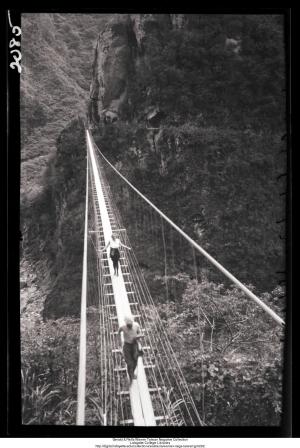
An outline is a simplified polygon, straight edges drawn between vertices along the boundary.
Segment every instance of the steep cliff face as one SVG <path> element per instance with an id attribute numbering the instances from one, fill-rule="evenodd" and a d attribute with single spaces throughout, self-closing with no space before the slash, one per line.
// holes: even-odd
<path id="1" fill-rule="evenodd" d="M 131 17 L 132 28 L 136 38 L 139 47 L 142 51 L 145 48 L 149 39 L 154 36 L 157 38 L 161 38 L 161 31 L 172 27 L 172 20 L 170 14 L 131 14 L 130 19 Z"/>
<path id="2" fill-rule="evenodd" d="M 53 13 L 45 14 L 29 14 L 22 14 L 22 61 L 21 88 L 21 132 L 22 146 L 21 157 L 22 161 L 21 174 L 21 199 L 32 202 L 38 199 L 44 188 L 44 175 L 51 158 L 56 155 L 56 138 L 68 123 L 79 115 L 85 116 L 89 85 L 91 76 L 92 48 L 99 32 L 108 19 L 108 15 L 95 15 L 57 14 Z"/>
<path id="3" fill-rule="evenodd" d="M 76 252 L 77 236 L 65 258 L 62 253 L 66 235 L 65 230 L 69 229 L 72 236 L 76 230 L 70 230 L 70 206 L 74 209 L 74 200 L 78 199 L 78 208 L 82 203 L 81 190 L 75 185 L 77 177 L 85 172 L 85 167 L 80 165 L 76 151 L 84 151 L 84 138 L 82 147 L 77 148 L 78 138 L 69 148 L 64 136 L 70 132 L 77 136 L 72 120 L 77 119 L 78 115 L 85 116 L 87 105 L 93 55 L 93 50 L 98 34 L 110 18 L 107 14 L 27 14 L 22 14 L 22 66 L 20 100 L 21 124 L 21 228 L 23 239 L 21 264 L 20 268 L 21 276 L 28 280 L 21 282 L 21 300 L 22 314 L 28 313 L 28 323 L 34 307 L 38 301 L 37 313 L 43 308 L 46 299 L 46 316 L 67 314 L 76 309 L 76 303 L 70 306 L 70 300 L 77 296 L 75 292 L 61 296 L 59 287 L 62 278 L 66 279 L 65 274 L 71 275 L 69 262 Z M 59 143 L 57 138 L 66 127 L 65 132 Z M 27 303 L 27 299 L 31 302 L 24 312 L 23 303 Z M 63 169 L 73 165 L 74 172 Z M 72 196 L 68 187 L 74 182 Z M 58 190 L 54 187 L 58 181 L 60 186 Z M 53 297 L 57 300 L 50 302 Z"/>
<path id="4" fill-rule="evenodd" d="M 136 68 L 143 64 L 147 65 L 147 52 L 153 41 L 162 42 L 163 32 L 167 29 L 182 27 L 183 21 L 182 15 L 156 14 L 120 14 L 115 16 L 100 34 L 97 41 L 93 66 L 93 73 L 90 91 L 90 103 L 89 108 L 91 121 L 97 123 L 101 120 L 107 123 L 116 121 L 120 118 L 125 119 L 130 115 L 131 101 L 128 86 L 133 80 L 136 75 Z"/>
<path id="5" fill-rule="evenodd" d="M 179 15 L 115 15 L 100 33 L 95 49 L 89 105 L 90 118 L 94 124 L 94 138 L 103 151 L 141 191 L 230 270 L 246 283 L 256 280 L 264 291 L 274 287 L 277 280 L 276 271 L 283 270 L 283 245 L 278 235 L 285 232 L 275 223 L 284 216 L 284 198 L 279 196 L 285 186 L 275 181 L 284 166 L 284 143 L 280 139 L 284 129 L 280 120 L 284 112 L 281 89 L 283 81 L 282 71 L 283 55 L 280 23 L 276 17 L 269 20 L 214 17 Z M 57 116 L 57 122 L 49 120 L 43 95 L 35 96 L 29 82 L 25 94 L 25 103 L 32 92 L 32 114 L 25 113 L 24 147 L 33 144 L 38 157 L 46 159 L 42 173 L 40 161 L 29 160 L 32 177 L 30 184 L 34 194 L 23 201 L 24 254 L 32 269 L 39 272 L 39 286 L 43 286 L 45 318 L 77 314 L 79 310 L 84 205 L 85 145 L 83 124 L 78 120 L 69 121 L 71 116 L 65 114 L 64 129 L 56 142 L 58 124 L 65 109 L 74 113 L 74 91 L 68 93 L 66 101 Z M 239 36 L 242 42 L 238 54 L 226 48 L 226 36 Z M 46 141 L 41 157 L 37 150 L 43 130 L 49 128 L 52 133 L 51 147 Z M 264 40 L 263 50 L 256 45 L 258 31 Z M 195 221 L 200 216 L 202 220 L 200 233 Z M 31 181 L 39 176 L 43 182 Z M 55 96 L 50 102 L 59 103 Z"/>
<path id="6" fill-rule="evenodd" d="M 58 139 L 56 157 L 51 160 L 44 174 L 45 187 L 35 202 L 22 208 L 23 219 L 28 225 L 27 230 L 24 234 L 24 240 L 22 258 L 24 267 L 30 265 L 30 270 L 36 272 L 35 280 L 42 293 L 42 314 L 44 318 L 55 318 L 66 315 L 76 315 L 79 311 L 81 280 L 84 220 L 85 188 L 86 160 L 84 127 L 82 122 L 74 120 L 63 130 Z M 27 285 L 24 286 L 23 297 L 26 293 Z M 25 271 L 23 276 L 27 277 Z"/>
<path id="7" fill-rule="evenodd" d="M 97 120 L 102 115 L 107 121 L 113 121 L 117 118 L 126 99 L 128 77 L 132 62 L 132 48 L 130 40 L 130 18 L 126 15 L 118 15 L 106 27 L 100 35 L 97 42 L 93 67 L 93 75 L 90 92 L 91 101 L 93 106 L 95 101 L 98 101 L 97 108 L 93 108 L 93 112 Z"/>
<path id="8" fill-rule="evenodd" d="M 119 18 L 107 25 L 106 30 L 99 36 L 95 56 L 92 85 L 93 99 L 90 104 L 90 118 L 94 125 L 95 138 L 112 161 L 121 162 L 122 168 L 149 198 L 204 245 L 245 283 L 254 281 L 266 290 L 276 284 L 277 273 L 283 266 L 284 247 L 278 236 L 285 230 L 275 223 L 284 215 L 284 200 L 279 194 L 283 186 L 275 180 L 285 166 L 283 147 L 281 136 L 284 131 L 284 59 L 281 18 L 277 16 L 264 17 L 254 16 L 139 14 L 133 14 Z M 203 209 L 205 214 L 204 233 L 194 229 L 194 217 L 200 215 Z"/>
<path id="9" fill-rule="evenodd" d="M 95 52 L 90 92 L 91 100 L 89 105 L 91 121 L 96 125 L 99 121 L 114 122 L 119 118 L 123 120 L 141 119 L 138 113 L 151 116 L 162 109 L 168 114 L 198 114 L 202 119 L 202 124 L 209 122 L 232 126 L 232 121 L 239 121 L 242 126 L 258 127 L 267 109 L 271 118 L 277 113 L 278 120 L 275 129 L 283 117 L 282 112 L 283 98 L 279 99 L 279 83 L 283 81 L 284 60 L 283 55 L 283 35 L 282 18 L 278 16 L 252 16 L 181 14 L 121 14 L 114 17 L 99 35 Z M 249 121 L 249 112 L 260 109 L 262 113 L 260 117 L 254 114 Z M 253 95 L 256 89 L 261 97 L 259 102 Z M 274 73 L 275 61 L 278 68 Z"/>

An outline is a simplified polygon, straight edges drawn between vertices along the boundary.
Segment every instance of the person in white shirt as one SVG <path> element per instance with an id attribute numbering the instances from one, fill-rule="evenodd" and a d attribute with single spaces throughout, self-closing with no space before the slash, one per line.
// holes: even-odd
<path id="1" fill-rule="evenodd" d="M 123 352 L 126 364 L 130 382 L 138 377 L 134 373 L 137 365 L 138 357 L 142 355 L 142 351 L 139 345 L 139 339 L 143 336 L 139 324 L 130 316 L 126 316 L 124 320 L 126 325 L 121 326 L 118 331 L 119 335 L 123 332 L 124 340 L 123 348 Z"/>
<path id="2" fill-rule="evenodd" d="M 112 235 L 110 240 L 107 244 L 103 250 L 102 248 L 102 252 L 105 251 L 110 245 L 110 258 L 112 259 L 114 270 L 114 275 L 118 276 L 120 254 L 119 250 L 120 246 L 124 247 L 130 250 L 132 249 L 130 248 L 125 245 L 121 243 L 120 239 L 113 234 Z"/>

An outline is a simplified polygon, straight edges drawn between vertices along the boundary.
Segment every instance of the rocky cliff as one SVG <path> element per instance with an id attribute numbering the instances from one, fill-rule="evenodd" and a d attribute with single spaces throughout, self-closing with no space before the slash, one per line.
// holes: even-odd
<path id="1" fill-rule="evenodd" d="M 115 17 L 99 35 L 95 52 L 91 87 L 90 116 L 96 140 L 112 161 L 119 162 L 134 184 L 197 239 L 198 232 L 194 222 L 195 216 L 204 219 L 205 232 L 201 231 L 201 241 L 222 262 L 246 283 L 255 278 L 262 288 L 268 288 L 276 282 L 276 274 L 283 262 L 283 247 L 278 235 L 285 230 L 276 224 L 277 217 L 284 215 L 284 199 L 278 195 L 283 186 L 275 180 L 286 165 L 281 138 L 284 128 L 284 98 L 281 90 L 284 84 L 282 24 L 280 16 L 260 17 L 256 16 L 208 15 L 132 14 Z M 176 200 L 176 213 L 172 197 Z"/>
<path id="2" fill-rule="evenodd" d="M 109 18 L 109 15 L 88 15 L 66 14 L 28 14 L 22 14 L 22 60 L 21 91 L 21 134 L 22 146 L 21 157 L 22 161 L 21 174 L 21 200 L 30 202 L 35 201 L 44 190 L 44 175 L 51 158 L 55 156 L 56 148 L 56 140 L 59 134 L 71 120 L 79 116 L 85 116 L 88 98 L 89 83 L 91 78 L 92 52 L 93 46 L 99 32 Z"/>
<path id="3" fill-rule="evenodd" d="M 194 31 L 201 25 L 201 19 L 198 15 L 178 14 L 115 14 L 111 20 L 100 34 L 97 41 L 94 57 L 92 80 L 90 88 L 90 118 L 93 123 L 98 123 L 101 119 L 106 122 L 116 122 L 118 118 L 127 119 L 132 113 L 132 100 L 129 90 L 129 86 L 136 77 L 139 71 L 151 70 L 151 55 L 153 45 L 163 49 L 166 45 L 165 38 L 176 38 L 176 34 L 168 34 L 168 32 L 185 30 L 189 32 Z M 241 38 L 235 39 L 237 32 L 233 30 L 231 31 L 219 30 L 217 39 L 222 49 L 226 50 L 228 54 L 239 54 L 241 47 Z M 158 108 L 156 104 L 152 104 L 147 112 L 150 118 L 157 115 Z M 146 95 L 151 98 L 151 88 L 146 86 Z"/>
<path id="4" fill-rule="evenodd" d="M 163 33 L 168 29 L 182 28 L 184 21 L 184 15 L 156 14 L 120 14 L 115 16 L 100 34 L 98 38 L 94 57 L 92 81 L 90 91 L 90 117 L 95 124 L 101 119 L 106 122 L 114 122 L 119 118 L 127 119 L 131 103 L 128 86 L 136 74 L 136 69 L 143 64 L 147 67 L 147 52 L 153 40 L 159 43 L 163 42 Z M 156 112 L 151 110 L 152 115 Z"/>
<path id="5" fill-rule="evenodd" d="M 94 45 L 98 34 L 110 18 L 108 14 L 35 14 L 27 13 L 22 15 L 22 70 L 20 90 L 21 132 L 21 230 L 23 238 L 20 272 L 25 281 L 21 280 L 21 303 L 22 315 L 28 315 L 27 323 L 31 326 L 30 319 L 35 308 L 37 313 L 44 312 L 45 300 L 57 295 L 60 274 L 64 276 L 66 266 L 61 258 L 69 212 L 74 206 L 69 196 L 69 187 L 85 169 L 78 162 L 75 141 L 69 149 L 64 139 L 65 132 L 58 140 L 59 135 L 65 129 L 76 135 L 73 119 L 79 125 L 78 116 L 84 117 L 86 113 Z M 60 296 L 54 304 L 57 315 L 68 314 L 75 305 L 64 307 L 69 300 Z M 82 206 L 83 194 L 79 188 L 77 192 L 78 206 Z M 65 171 L 64 164 L 74 168 L 74 172 Z M 52 310 L 46 306 L 46 316 L 53 315 Z M 78 151 L 84 151 L 84 138 L 82 147 Z M 59 192 L 56 188 L 56 183 L 60 185 Z M 74 246 L 70 258 L 74 257 Z M 64 141 L 62 148 L 59 141 Z M 84 131 L 81 125 L 81 136 Z M 28 301 L 31 306 L 24 305 Z M 35 287 L 38 294 L 33 291 Z"/>

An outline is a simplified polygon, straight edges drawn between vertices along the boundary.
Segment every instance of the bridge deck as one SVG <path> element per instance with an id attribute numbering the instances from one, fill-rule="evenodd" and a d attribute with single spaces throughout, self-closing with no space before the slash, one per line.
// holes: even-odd
<path id="1" fill-rule="evenodd" d="M 139 356 L 137 368 L 137 380 L 133 380 L 129 389 L 132 414 L 135 426 L 156 426 L 156 422 L 144 367 L 142 358 Z M 107 203 L 108 199 L 105 194 L 101 181 L 101 174 L 98 170 L 93 146 L 88 129 L 87 132 L 88 151 L 91 163 L 94 182 L 99 206 L 98 211 L 101 217 L 104 241 L 105 246 L 110 239 L 113 231 L 110 219 L 111 215 L 107 207 Z M 116 308 L 117 317 L 119 326 L 124 325 L 124 317 L 128 315 L 132 315 L 129 301 L 121 266 L 119 268 L 119 276 L 114 276 L 113 264 L 109 260 L 109 274 L 111 281 Z M 110 260 L 109 255 L 109 247 L 107 250 L 107 259 Z"/>

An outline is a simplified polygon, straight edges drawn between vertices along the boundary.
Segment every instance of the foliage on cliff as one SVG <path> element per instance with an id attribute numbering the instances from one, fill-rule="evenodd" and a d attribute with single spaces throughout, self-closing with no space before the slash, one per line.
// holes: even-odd
<path id="1" fill-rule="evenodd" d="M 222 263 L 245 283 L 255 281 L 260 291 L 273 288 L 278 280 L 277 271 L 282 271 L 284 264 L 283 225 L 278 225 L 285 212 L 285 198 L 281 194 L 285 189 L 284 180 L 277 177 L 285 171 L 285 143 L 281 138 L 285 131 L 284 87 L 285 83 L 282 17 L 278 16 L 195 15 L 189 27 L 180 29 L 162 28 L 160 34 L 148 36 L 138 60 L 134 77 L 129 79 L 128 98 L 128 120 L 111 125 L 100 125 L 94 136 L 100 147 L 111 161 L 120 163 L 121 171 L 150 199 L 194 237 L 192 218 L 202 210 L 204 214 L 205 236 L 201 242 Z M 151 123 L 147 122 L 147 112 L 155 106 L 161 113 L 157 130 L 151 130 Z M 239 48 L 236 52 L 226 46 L 226 38 L 238 36 Z M 129 208 L 125 219 L 128 223 L 132 217 Z"/>
<path id="2" fill-rule="evenodd" d="M 77 315 L 79 311 L 81 282 L 84 218 L 86 169 L 85 137 L 83 124 L 77 120 L 73 120 L 60 135 L 57 141 L 57 150 L 56 157 L 52 159 L 44 175 L 42 194 L 32 203 L 23 201 L 23 221 L 29 225 L 24 236 L 24 257 L 32 260 L 39 273 L 39 282 L 47 291 L 47 298 L 45 302 L 43 314 L 45 318 L 72 315 Z"/>
<path id="3" fill-rule="evenodd" d="M 38 14 L 27 13 L 22 15 L 22 66 L 20 104 L 21 117 L 22 161 L 21 184 L 21 199 L 35 200 L 43 191 L 43 176 L 51 158 L 55 153 L 55 141 L 59 134 L 70 121 L 80 115 L 84 116 L 89 93 L 89 84 L 91 76 L 92 50 L 98 34 L 110 16 L 106 14 L 60 14 L 56 13 Z"/>
<path id="4" fill-rule="evenodd" d="M 192 391 L 198 407 L 204 413 L 204 417 L 209 425 L 255 426 L 280 424 L 282 389 L 282 346 L 280 342 L 283 336 L 282 330 L 235 287 L 225 288 L 224 285 L 205 281 L 199 283 L 186 279 L 186 288 L 181 302 L 175 306 L 164 305 L 164 322 L 168 330 L 168 334 Z M 281 315 L 284 301 L 280 287 L 263 298 Z"/>
<path id="5" fill-rule="evenodd" d="M 129 95 L 135 117 L 139 115 L 147 105 L 158 104 L 167 115 L 167 123 L 181 123 L 194 119 L 201 125 L 214 125 L 240 129 L 246 127 L 258 130 L 270 129 L 284 131 L 285 79 L 284 38 L 283 20 L 281 16 L 223 15 L 209 15 L 201 14 L 194 17 L 190 27 L 179 29 L 164 28 L 157 34 L 152 35 L 146 40 L 140 62 L 136 66 L 136 74 L 130 85 Z M 238 43 L 236 48 L 231 48 L 227 42 L 231 38 Z"/>

